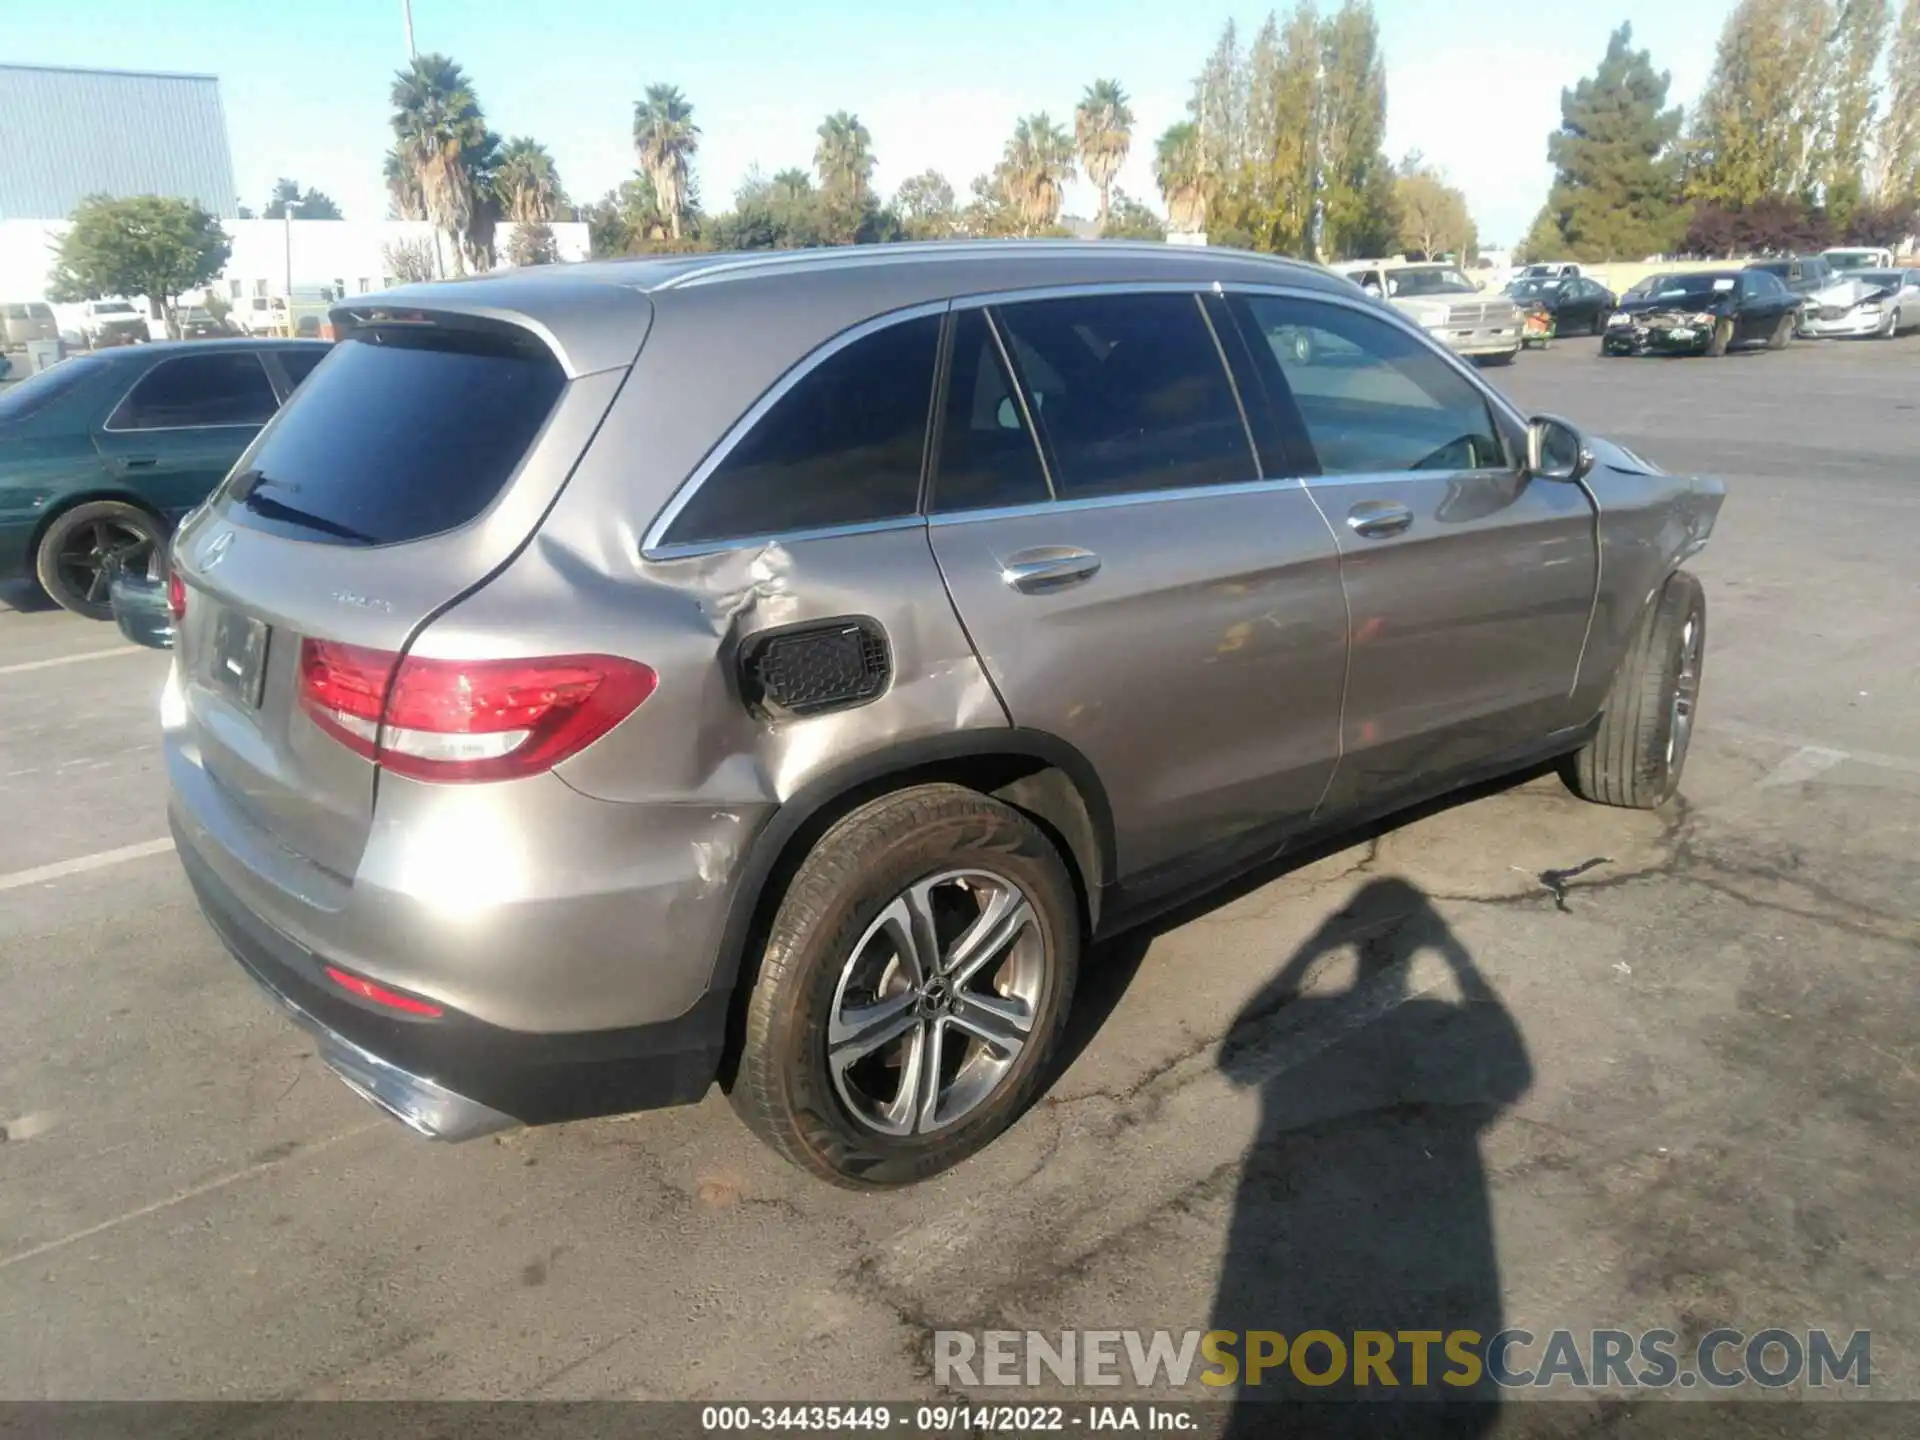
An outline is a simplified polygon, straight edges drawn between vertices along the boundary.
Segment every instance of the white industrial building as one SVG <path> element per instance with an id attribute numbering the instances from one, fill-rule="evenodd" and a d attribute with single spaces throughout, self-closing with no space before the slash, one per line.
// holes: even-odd
<path id="1" fill-rule="evenodd" d="M 210 287 L 241 316 L 278 300 L 304 307 L 385 288 L 397 278 L 391 255 L 399 245 L 425 246 L 437 253 L 443 275 L 452 273 L 451 244 L 427 223 L 373 220 L 238 219 L 225 123 L 216 77 L 0 64 L 0 272 L 0 303 L 46 299 L 58 245 L 74 207 L 86 196 L 157 194 L 191 200 L 218 218 L 233 242 L 228 264 Z M 585 223 L 565 222 L 551 225 L 561 260 L 585 259 L 590 245 Z M 55 306 L 63 330 L 78 331 L 79 306 Z M 495 251 L 504 264 L 514 227 L 503 223 L 495 233 Z"/>

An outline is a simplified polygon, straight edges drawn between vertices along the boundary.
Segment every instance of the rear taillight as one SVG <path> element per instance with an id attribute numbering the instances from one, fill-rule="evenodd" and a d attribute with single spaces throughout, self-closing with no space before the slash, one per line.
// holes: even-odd
<path id="1" fill-rule="evenodd" d="M 546 771 L 587 747 L 631 714 L 653 692 L 658 678 L 649 667 L 616 657 L 580 655 L 521 660 L 460 661 L 423 658 L 310 639 L 303 641 L 300 659 L 300 702 L 317 726 L 349 748 L 396 773 L 427 781 L 462 782 L 516 778 Z"/>
<path id="2" fill-rule="evenodd" d="M 175 621 L 179 622 L 184 619 L 187 603 L 187 591 L 184 581 L 176 570 L 169 573 L 167 584 L 167 603 L 169 611 Z"/>

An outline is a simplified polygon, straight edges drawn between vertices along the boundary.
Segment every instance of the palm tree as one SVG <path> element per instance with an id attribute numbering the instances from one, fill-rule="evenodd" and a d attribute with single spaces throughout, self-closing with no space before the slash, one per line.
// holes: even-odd
<path id="1" fill-rule="evenodd" d="M 1171 125 L 1157 141 L 1154 165 L 1155 178 L 1167 206 L 1173 230 L 1189 233 L 1199 232 L 1205 224 L 1206 205 L 1204 160 L 1199 129 L 1196 123 L 1188 121 Z"/>
<path id="2" fill-rule="evenodd" d="M 1004 152 L 1001 168 L 1003 185 L 1021 213 L 1026 234 L 1053 226 L 1059 212 L 1062 187 L 1075 176 L 1073 141 L 1064 128 L 1054 123 L 1044 111 L 1020 120 Z"/>
<path id="3" fill-rule="evenodd" d="M 770 193 L 777 198 L 787 200 L 804 200 L 813 193 L 813 177 L 806 171 L 793 166 L 777 172 L 769 183 Z"/>
<path id="4" fill-rule="evenodd" d="M 661 208 L 665 211 L 672 239 L 682 238 L 689 179 L 689 162 L 698 149 L 700 130 L 692 121 L 692 107 L 677 86 L 657 84 L 646 87 L 645 98 L 635 104 L 633 135 L 639 165 L 652 180 Z"/>
<path id="5" fill-rule="evenodd" d="M 386 154 L 383 167 L 384 178 L 390 199 L 391 218 L 406 221 L 423 221 L 428 219 L 425 198 L 420 186 L 419 176 L 398 144 Z"/>
<path id="6" fill-rule="evenodd" d="M 827 116 L 818 129 L 815 162 L 823 188 L 860 201 L 866 193 L 875 164 L 871 148 L 871 134 L 856 116 L 843 110 Z"/>
<path id="7" fill-rule="evenodd" d="M 464 271 L 464 256 L 473 245 L 484 190 L 475 171 L 485 165 L 494 141 L 465 73 L 458 64 L 440 53 L 416 56 L 407 68 L 397 73 L 391 92 L 397 155 L 411 172 L 428 216 L 453 242 L 457 267 Z"/>
<path id="8" fill-rule="evenodd" d="M 1100 193 L 1097 221 L 1104 226 L 1109 213 L 1111 187 L 1128 154 L 1134 117 L 1126 94 L 1117 80 L 1103 79 L 1088 86 L 1075 112 L 1075 146 L 1089 180 Z"/>
<path id="9" fill-rule="evenodd" d="M 500 151 L 493 186 L 505 218 L 517 224 L 543 223 L 553 220 L 564 199 L 556 166 L 551 155 L 544 146 L 529 137 L 516 137 L 507 141 Z"/>

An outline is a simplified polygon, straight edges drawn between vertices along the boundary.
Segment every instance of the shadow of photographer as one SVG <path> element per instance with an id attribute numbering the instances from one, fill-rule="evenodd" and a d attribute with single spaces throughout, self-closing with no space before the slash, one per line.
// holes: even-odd
<path id="1" fill-rule="evenodd" d="M 1404 880 L 1383 877 L 1370 883 L 1302 945 L 1236 1019 L 1220 1054 L 1220 1069 L 1233 1083 L 1262 1092 L 1261 1122 L 1239 1182 L 1210 1328 L 1239 1335 L 1240 1384 L 1225 1434 L 1482 1435 L 1492 1430 L 1496 1392 L 1480 1367 L 1449 1351 L 1448 1338 L 1470 1330 L 1483 1342 L 1502 1328 L 1501 1282 L 1479 1136 L 1531 1083 L 1532 1069 L 1518 1026 L 1424 892 Z M 1353 981 L 1339 994 L 1301 994 L 1314 971 L 1349 949 L 1356 957 Z M 1290 1404 L 1275 1411 L 1267 1402 L 1319 1402 L 1309 1421 Z M 1362 1346 L 1380 1359 L 1361 1384 Z M 1247 1373 L 1255 1358 L 1269 1362 L 1257 1376 Z M 1454 1342 L 1475 1358 L 1479 1346 Z"/>

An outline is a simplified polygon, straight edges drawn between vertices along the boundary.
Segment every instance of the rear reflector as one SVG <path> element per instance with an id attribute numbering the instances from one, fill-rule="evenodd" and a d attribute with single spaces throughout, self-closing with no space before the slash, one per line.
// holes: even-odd
<path id="1" fill-rule="evenodd" d="M 580 655 L 518 660 L 458 661 L 396 656 L 389 652 L 307 638 L 300 654 L 300 703 L 317 726 L 349 748 L 396 773 L 427 781 L 464 782 L 517 778 L 550 770 L 614 728 L 648 698 L 658 682 L 654 670 L 635 662 L 610 656 Z"/>
<path id="2" fill-rule="evenodd" d="M 168 576 L 167 589 L 167 602 L 170 613 L 176 622 L 183 620 L 185 615 L 187 602 L 187 593 L 184 581 L 177 571 L 171 571 Z"/>
<path id="3" fill-rule="evenodd" d="M 373 981 L 327 965 L 324 969 L 328 978 L 347 991 L 369 1001 L 403 1013 L 428 1018 L 437 1018 L 445 1014 L 441 1008 L 421 999 L 391 990 Z"/>

